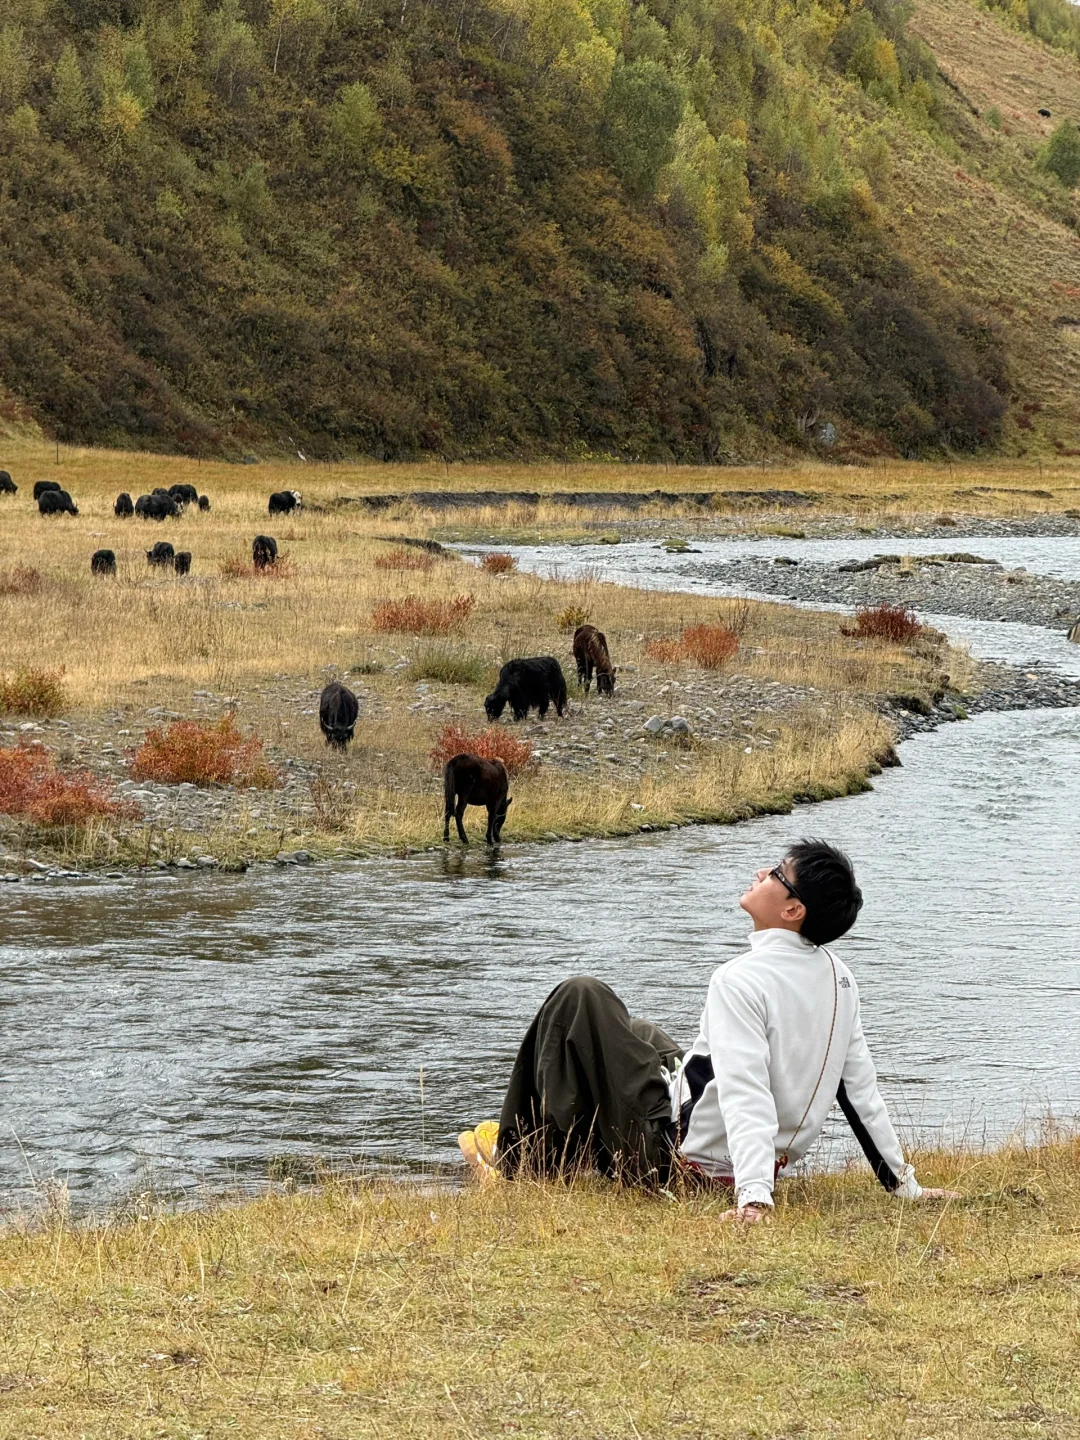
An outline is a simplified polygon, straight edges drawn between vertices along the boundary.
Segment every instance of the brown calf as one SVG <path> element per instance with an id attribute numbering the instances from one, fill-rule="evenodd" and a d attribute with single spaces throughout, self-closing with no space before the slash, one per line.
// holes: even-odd
<path id="1" fill-rule="evenodd" d="M 498 844 L 509 804 L 507 771 L 502 761 L 484 759 L 472 754 L 464 753 L 453 756 L 444 767 L 444 795 L 445 799 L 444 842 L 449 840 L 449 823 L 453 814 L 461 842 L 469 844 L 463 824 L 463 815 L 468 804 L 486 806 L 488 813 L 486 841 L 490 846 Z"/>
<path id="2" fill-rule="evenodd" d="M 615 687 L 615 668 L 611 661 L 605 634 L 590 624 L 583 624 L 576 629 L 573 638 L 573 652 L 577 667 L 579 682 L 588 693 L 595 669 L 597 694 L 611 696 Z"/>

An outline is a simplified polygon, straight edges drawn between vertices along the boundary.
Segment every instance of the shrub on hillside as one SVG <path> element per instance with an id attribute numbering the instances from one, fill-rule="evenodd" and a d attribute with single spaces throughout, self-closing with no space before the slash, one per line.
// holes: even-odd
<path id="1" fill-rule="evenodd" d="M 372 627 L 378 631 L 398 631 L 407 633 L 428 635 L 445 634 L 464 627 L 475 604 L 472 595 L 460 595 L 448 601 L 425 601 L 415 596 L 408 596 L 400 602 L 384 602 L 377 606 L 372 615 Z"/>
<path id="2" fill-rule="evenodd" d="M 377 556 L 374 562 L 375 568 L 386 570 L 428 572 L 433 568 L 435 561 L 432 555 L 423 551 L 400 547 L 387 553 Z"/>
<path id="3" fill-rule="evenodd" d="M 902 604 L 882 604 L 872 607 L 859 607 L 856 612 L 856 622 L 854 626 L 841 626 L 841 631 L 844 635 L 859 638 L 881 639 L 894 643 L 905 643 L 921 635 L 924 629 L 913 613 Z"/>
<path id="4" fill-rule="evenodd" d="M 406 672 L 407 678 L 411 680 L 433 680 L 441 683 L 486 686 L 493 680 L 493 667 L 490 661 L 481 654 L 454 646 L 434 644 L 417 653 L 412 659 Z"/>
<path id="5" fill-rule="evenodd" d="M 441 730 L 430 753 L 431 761 L 441 769 L 454 754 L 469 753 L 487 759 L 501 759 L 510 775 L 517 774 L 533 762 L 533 748 L 531 742 L 519 740 L 503 727 L 493 726 L 471 734 L 458 724 L 450 723 Z"/>
<path id="6" fill-rule="evenodd" d="M 556 617 L 556 624 L 559 630 L 565 633 L 570 633 L 589 621 L 589 612 L 581 606 L 572 604 L 563 609 Z"/>
<path id="7" fill-rule="evenodd" d="M 662 639 L 647 641 L 644 646 L 645 652 L 650 658 L 665 663 L 688 661 L 707 669 L 719 669 L 737 652 L 739 643 L 738 634 L 723 624 L 700 624 L 686 627 L 678 639 Z"/>
<path id="8" fill-rule="evenodd" d="M 190 782 L 197 785 L 228 784 L 260 788 L 275 788 L 281 783 L 279 773 L 263 756 L 263 742 L 256 737 L 245 739 L 237 728 L 232 714 L 228 714 L 215 724 L 178 720 L 163 728 L 150 728 L 135 753 L 131 774 L 135 779 L 172 783 Z"/>
<path id="9" fill-rule="evenodd" d="M 0 596 L 22 597 L 39 594 L 44 586 L 44 578 L 36 568 L 18 565 L 7 571 L 0 571 Z"/>
<path id="10" fill-rule="evenodd" d="M 12 676 L 0 678 L 0 713 L 11 713 L 45 718 L 55 716 L 63 712 L 67 704 L 63 679 L 63 670 L 49 671 L 26 668 L 18 671 Z"/>
<path id="11" fill-rule="evenodd" d="M 111 785 L 98 781 L 90 772 L 80 771 L 66 775 L 59 771 L 52 756 L 39 744 L 35 743 L 0 749 L 0 813 L 26 818 L 36 824 L 49 827 L 80 826 L 95 818 L 135 818 L 140 814 L 138 806 L 114 799 Z"/>
<path id="12" fill-rule="evenodd" d="M 486 572 L 492 574 L 505 574 L 513 571 L 516 566 L 516 560 L 512 555 L 505 553 L 490 553 L 484 556 L 482 563 L 482 569 Z"/>
<path id="13" fill-rule="evenodd" d="M 1039 152 L 1038 161 L 1039 168 L 1054 175 L 1069 190 L 1080 184 L 1080 135 L 1074 122 L 1066 120 L 1062 122 L 1053 132 Z"/>

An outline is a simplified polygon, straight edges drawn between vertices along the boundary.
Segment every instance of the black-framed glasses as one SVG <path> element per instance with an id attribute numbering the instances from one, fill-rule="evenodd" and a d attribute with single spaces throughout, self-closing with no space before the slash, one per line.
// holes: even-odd
<path id="1" fill-rule="evenodd" d="M 806 902 L 800 894 L 795 886 L 782 871 L 782 862 L 769 871 L 769 878 L 776 878 L 784 887 L 792 898 L 805 906 Z"/>

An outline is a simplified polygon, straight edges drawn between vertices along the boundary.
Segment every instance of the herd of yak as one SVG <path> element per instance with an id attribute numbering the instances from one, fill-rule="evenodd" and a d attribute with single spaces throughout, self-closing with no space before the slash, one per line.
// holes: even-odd
<path id="1" fill-rule="evenodd" d="M 498 844 L 509 804 L 508 774 L 502 761 L 465 753 L 453 756 L 444 766 L 444 840 L 448 840 L 451 816 L 462 843 L 468 843 L 462 820 L 467 805 L 486 806 L 488 817 L 486 843 Z M 531 708 L 544 718 L 552 704 L 561 718 L 567 706 L 567 684 L 559 661 L 553 656 L 515 658 L 502 665 L 495 688 L 483 701 L 488 720 L 498 720 L 508 705 L 515 720 L 525 719 Z M 186 483 L 140 495 L 135 501 L 123 491 L 114 502 L 114 515 L 123 519 L 135 517 L 159 521 L 182 514 L 189 505 L 203 512 L 210 510 L 210 499 Z M 583 624 L 573 633 L 573 651 L 579 682 L 587 693 L 595 677 L 597 693 L 609 697 L 615 689 L 615 673 L 605 635 L 592 624 Z M 341 682 L 330 682 L 320 694 L 319 725 L 328 745 L 343 752 L 352 740 L 359 711 L 358 697 Z M 78 509 L 69 493 L 56 481 L 40 480 L 33 485 L 33 497 L 42 516 L 78 515 Z M 181 576 L 191 571 L 191 552 L 175 550 L 169 542 L 159 542 L 145 552 L 150 566 L 173 568 Z M 251 544 L 254 568 L 265 569 L 277 563 L 278 550 L 275 538 L 259 534 Z M 269 514 L 287 514 L 303 507 L 300 491 L 281 491 L 269 496 Z M 100 576 L 116 575 L 116 559 L 114 551 L 100 548 L 91 555 L 91 573 Z M 0 470 L 0 495 L 14 495 L 18 488 L 6 470 Z"/>

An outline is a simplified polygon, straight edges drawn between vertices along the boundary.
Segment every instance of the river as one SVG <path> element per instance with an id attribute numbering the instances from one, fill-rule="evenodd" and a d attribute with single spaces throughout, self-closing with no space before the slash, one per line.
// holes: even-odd
<path id="1" fill-rule="evenodd" d="M 1080 1110 L 1075 1057 L 1080 1039 L 1080 891 L 1074 858 L 1080 851 L 1080 711 L 1064 710 L 984 716 L 905 743 L 902 769 L 885 772 L 871 792 L 788 816 L 583 845 L 507 846 L 494 858 L 475 848 L 286 872 L 259 866 L 243 876 L 173 874 L 11 887 L 0 893 L 3 1085 L 0 1187 L 11 1204 L 26 1196 L 31 1177 L 65 1180 L 80 1205 L 102 1205 L 141 1188 L 189 1193 L 260 1184 L 268 1170 L 309 1160 L 418 1170 L 454 1159 L 456 1130 L 496 1111 L 516 1042 L 536 1005 L 560 978 L 588 971 L 612 982 L 632 1007 L 689 1042 L 712 968 L 745 945 L 746 922 L 735 902 L 756 866 L 777 859 L 793 835 L 823 833 L 852 852 L 868 900 L 855 932 L 841 946 L 861 981 L 867 1031 L 899 1126 L 918 1139 L 990 1141 L 1050 1114 L 1071 1121 Z M 939 622 L 981 653 L 1030 658 L 1021 626 L 955 622 Z M 653 549 L 654 563 L 605 548 L 604 576 L 678 584 L 677 560 Z M 1073 546 L 1070 575 L 1080 575 L 1077 542 L 1022 541 L 1003 559 L 1037 569 L 1030 546 Z M 1038 630 L 1038 653 L 1075 667 L 1079 651 Z M 1001 552 L 1006 542 L 957 538 L 953 548 Z M 841 1127 L 832 1126 L 819 1155 L 845 1144 Z M 554 556 L 561 566 L 595 562 L 577 550 Z M 776 552 L 803 553 L 803 542 L 784 541 Z M 828 542 L 855 556 L 861 542 Z"/>

